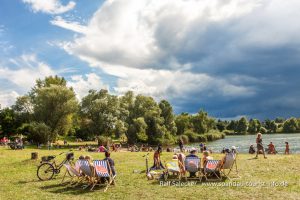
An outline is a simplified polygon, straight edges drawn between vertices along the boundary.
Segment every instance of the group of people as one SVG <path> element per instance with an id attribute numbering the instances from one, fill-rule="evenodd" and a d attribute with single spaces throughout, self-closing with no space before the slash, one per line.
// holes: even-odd
<path id="1" fill-rule="evenodd" d="M 251 145 L 249 148 L 249 153 L 251 154 L 255 154 L 256 152 L 256 157 L 254 158 L 258 158 L 258 154 L 263 154 L 264 158 L 267 158 L 265 154 L 265 151 L 262 140 L 262 134 L 260 133 L 258 133 L 256 138 L 257 150 L 255 150 L 254 145 Z M 270 142 L 268 146 L 267 153 L 270 154 L 276 154 L 277 152 L 273 143 L 274 142 Z M 290 154 L 290 150 L 289 143 L 287 142 L 285 142 L 285 154 Z"/>
<path id="2" fill-rule="evenodd" d="M 179 153 L 175 153 L 172 158 L 172 161 L 178 161 L 179 166 L 181 171 L 184 172 L 185 172 L 185 168 L 184 164 L 186 159 L 191 157 L 195 158 L 199 158 L 199 156 L 197 154 L 197 150 L 196 148 L 192 148 L 188 155 L 185 155 L 185 154 L 181 152 Z M 153 170 L 165 169 L 165 166 L 162 164 L 160 156 L 161 154 L 161 150 L 157 149 L 154 153 L 153 159 L 154 163 L 152 167 L 151 166 L 150 171 Z M 206 151 L 201 152 L 202 154 L 201 162 L 200 165 L 202 165 L 202 169 L 205 166 L 208 160 L 213 160 L 213 157 L 212 157 L 210 152 L 206 150 Z M 224 154 L 225 152 L 225 156 L 221 159 L 219 164 L 222 165 L 225 161 L 227 154 L 232 153 L 232 155 L 235 155 L 237 153 L 235 148 L 234 146 L 231 150 L 229 149 L 225 149 Z M 194 177 L 195 175 L 195 173 L 191 172 L 190 173 L 190 177 Z M 234 157 L 236 156 L 232 156 L 232 159 L 236 158 Z"/>
<path id="3" fill-rule="evenodd" d="M 199 145 L 200 151 L 202 153 L 205 151 L 210 151 L 208 152 L 212 153 L 211 149 L 208 150 L 207 146 L 206 145 L 206 144 L 201 142 Z M 178 145 L 179 145 L 180 152 L 184 152 L 185 148 L 184 150 L 184 143 L 181 137 L 178 141 Z"/>
<path id="4" fill-rule="evenodd" d="M 116 175 L 115 166 L 114 160 L 110 157 L 110 152 L 108 151 L 105 152 L 105 156 L 104 160 L 108 160 L 107 161 L 109 164 L 111 171 L 112 174 L 115 175 Z M 92 162 L 93 160 L 91 156 L 90 155 L 86 155 L 86 156 L 81 155 L 79 158 L 79 160 L 84 160 L 88 161 L 89 164 L 92 169 L 93 166 L 93 162 Z"/>

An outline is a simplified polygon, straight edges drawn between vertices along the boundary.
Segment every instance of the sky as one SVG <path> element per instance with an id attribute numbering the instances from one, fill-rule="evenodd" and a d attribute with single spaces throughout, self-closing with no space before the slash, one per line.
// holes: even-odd
<path id="1" fill-rule="evenodd" d="M 0 0 L 0 101 L 1 107 L 11 106 L 17 97 L 26 94 L 33 86 L 36 79 L 52 75 L 65 76 L 69 86 L 73 87 L 79 100 L 87 94 L 89 89 L 108 89 L 112 94 L 121 95 L 130 90 L 137 94 L 150 95 L 158 101 L 165 99 L 171 102 L 176 113 L 186 112 L 195 113 L 201 109 L 205 110 L 212 116 L 224 119 L 237 118 L 241 116 L 263 119 L 267 118 L 300 116 L 300 23 L 299 0 L 174 0 L 105 0 Z"/>

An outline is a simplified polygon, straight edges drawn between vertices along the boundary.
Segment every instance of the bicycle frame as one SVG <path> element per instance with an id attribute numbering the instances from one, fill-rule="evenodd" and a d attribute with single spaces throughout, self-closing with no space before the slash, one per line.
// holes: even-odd
<path id="1" fill-rule="evenodd" d="M 55 160 L 51 163 L 55 168 L 56 170 L 60 170 L 64 164 L 70 162 L 66 159 L 64 159 L 61 163 L 57 165 L 55 161 Z"/>

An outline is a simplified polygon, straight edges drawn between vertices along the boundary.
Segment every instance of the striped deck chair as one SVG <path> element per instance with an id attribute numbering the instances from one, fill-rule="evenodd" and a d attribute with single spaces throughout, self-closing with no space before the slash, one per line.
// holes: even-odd
<path id="1" fill-rule="evenodd" d="M 94 167 L 94 172 L 95 180 L 92 186 L 91 191 L 95 186 L 96 185 L 103 185 L 105 186 L 104 193 L 113 182 L 114 184 L 114 177 L 108 161 L 106 160 L 95 160 L 93 161 Z"/>
<path id="2" fill-rule="evenodd" d="M 221 180 L 220 173 L 220 165 L 219 167 L 220 160 L 207 160 L 207 161 L 204 167 L 203 172 L 205 173 L 203 173 L 206 180 Z M 214 176 L 217 178 L 215 179 L 210 178 L 208 177 L 213 177 Z"/>
<path id="3" fill-rule="evenodd" d="M 80 161 L 79 166 L 80 164 L 80 170 L 84 179 L 87 183 L 87 185 L 83 187 L 84 189 L 92 185 L 93 185 L 94 181 L 94 167 L 90 166 L 89 162 L 86 160 L 80 160 L 79 163 Z"/>
<path id="4" fill-rule="evenodd" d="M 232 153 L 227 153 L 225 157 L 224 163 L 220 164 L 222 165 L 220 166 L 222 175 L 227 178 L 230 179 L 229 175 L 235 165 L 235 169 L 237 177 L 233 177 L 236 178 L 240 178 L 238 171 L 236 160 L 236 154 Z M 225 169 L 229 171 L 226 173 Z"/>
<path id="5" fill-rule="evenodd" d="M 79 183 L 81 181 L 82 175 L 79 171 L 80 170 L 75 170 L 77 169 L 68 163 L 66 163 L 67 164 L 64 164 L 65 169 L 66 167 L 66 171 L 62 179 L 61 185 L 62 184 L 63 184 L 66 177 L 69 177 L 70 179 L 69 184 Z M 67 172 L 68 174 L 70 176 L 67 176 Z"/>
<path id="6" fill-rule="evenodd" d="M 185 166 L 185 170 L 191 174 L 192 173 L 198 173 L 198 176 L 196 176 L 197 180 L 199 178 L 201 182 L 201 178 L 202 179 L 200 168 L 200 163 L 201 159 L 197 157 L 186 157 L 184 162 Z M 185 177 L 186 181 L 188 178 L 186 175 Z M 195 178 L 193 177 L 189 177 L 193 179 Z"/>
<path id="7" fill-rule="evenodd" d="M 176 174 L 176 178 L 179 180 L 181 179 L 182 175 L 182 173 L 179 165 L 181 164 L 182 165 L 179 160 L 175 160 L 173 161 L 167 162 L 166 165 L 166 170 L 164 174 L 164 178 L 166 181 L 170 177 L 170 173 Z"/>

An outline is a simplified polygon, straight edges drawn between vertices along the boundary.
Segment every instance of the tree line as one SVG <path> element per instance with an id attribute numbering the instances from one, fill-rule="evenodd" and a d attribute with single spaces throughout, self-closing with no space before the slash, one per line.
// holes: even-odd
<path id="1" fill-rule="evenodd" d="M 94 90 L 90 90 L 86 96 L 82 98 L 80 102 L 77 99 L 73 88 L 67 86 L 67 82 L 63 77 L 53 76 L 49 76 L 42 80 L 38 79 L 35 85 L 26 95 L 18 97 L 14 105 L 6 108 L 0 108 L 0 131 L 2 136 L 10 136 L 17 133 L 26 136 L 28 140 L 37 143 L 55 142 L 59 136 L 72 136 L 86 140 L 91 140 L 97 137 L 103 136 L 126 141 L 131 144 L 136 143 L 162 144 L 165 145 L 176 143 L 180 137 L 185 143 L 190 142 L 202 142 L 215 140 L 226 137 L 224 133 L 231 134 L 241 134 L 261 132 L 296 132 L 300 130 L 300 123 L 299 119 L 293 118 L 286 120 L 279 118 L 275 120 L 266 120 L 262 122 L 256 119 L 247 120 L 244 116 L 239 120 L 226 121 L 218 120 L 208 115 L 208 113 L 202 110 L 195 114 L 183 113 L 175 115 L 171 104 L 166 100 L 162 100 L 157 102 L 151 97 L 138 94 L 137 95 L 130 91 L 121 96 L 110 94 L 106 89 Z"/>

